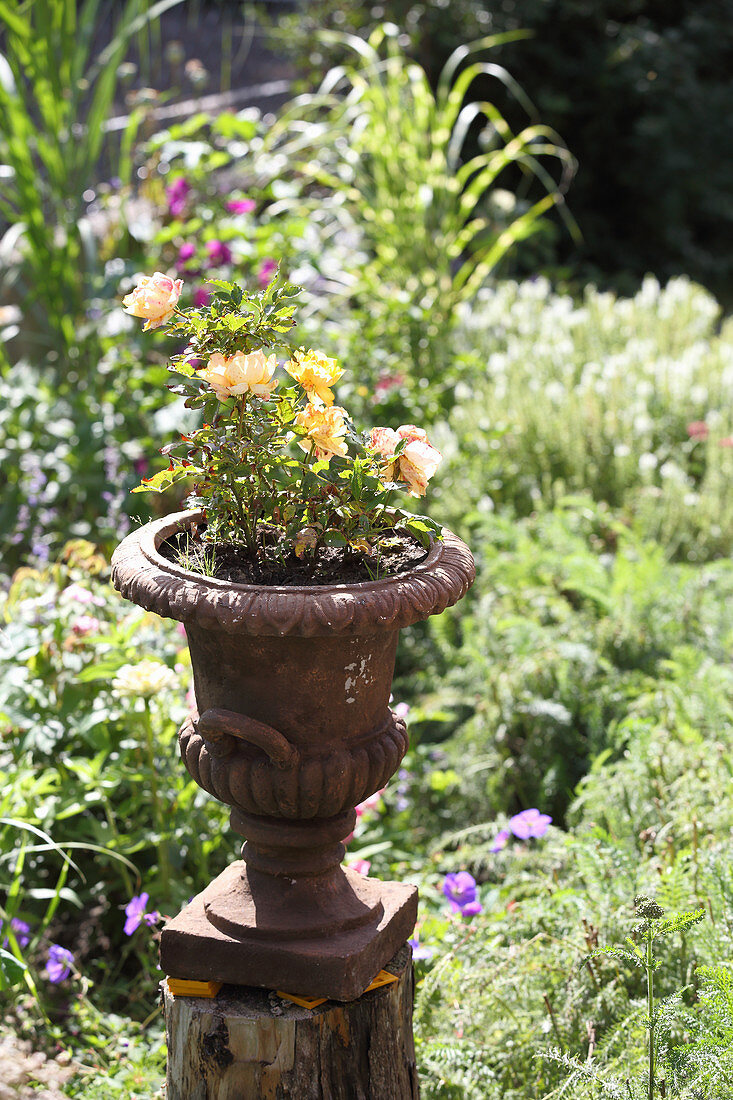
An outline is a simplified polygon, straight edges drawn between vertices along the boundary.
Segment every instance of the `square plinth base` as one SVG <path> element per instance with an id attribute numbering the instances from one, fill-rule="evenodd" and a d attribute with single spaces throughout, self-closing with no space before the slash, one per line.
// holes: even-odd
<path id="1" fill-rule="evenodd" d="M 207 982 L 213 981 L 278 990 L 310 998 L 323 997 L 340 1001 L 357 999 L 412 933 L 417 917 L 418 890 L 414 886 L 368 879 L 378 893 L 385 912 L 378 922 L 333 934 L 324 938 L 270 939 L 266 929 L 252 928 L 243 938 L 235 938 L 219 930 L 206 918 L 205 903 L 219 893 L 221 879 L 232 875 L 230 868 L 190 902 L 183 911 L 163 928 L 161 937 L 160 965 L 169 977 Z"/>

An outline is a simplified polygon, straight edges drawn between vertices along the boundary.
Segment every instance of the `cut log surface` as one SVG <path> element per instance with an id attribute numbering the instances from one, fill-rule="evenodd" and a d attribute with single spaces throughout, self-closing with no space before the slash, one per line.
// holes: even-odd
<path id="1" fill-rule="evenodd" d="M 329 1001 L 309 1011 L 265 990 L 225 985 L 215 999 L 173 997 L 162 982 L 168 1053 L 166 1100 L 417 1100 L 419 1093 L 412 1027 L 413 981 L 411 950 L 406 944 L 385 968 L 399 980 L 364 994 L 358 1000 L 345 1003 Z"/>

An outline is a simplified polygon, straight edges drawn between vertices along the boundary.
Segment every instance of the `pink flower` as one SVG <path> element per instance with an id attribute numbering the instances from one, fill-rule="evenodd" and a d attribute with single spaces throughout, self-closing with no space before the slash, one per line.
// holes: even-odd
<path id="1" fill-rule="evenodd" d="M 400 373 L 395 375 L 384 375 L 379 378 L 375 384 L 374 389 L 374 400 L 378 401 L 392 389 L 403 384 L 405 380 L 405 376 Z"/>
<path id="2" fill-rule="evenodd" d="M 724 448 L 733 448 L 733 437 L 727 437 L 720 439 L 718 445 Z"/>
<path id="3" fill-rule="evenodd" d="M 366 799 L 356 806 L 356 811 L 357 817 L 361 817 L 366 812 L 375 810 L 378 806 L 381 800 L 384 791 L 384 787 L 371 795 Z"/>
<path id="4" fill-rule="evenodd" d="M 401 719 L 406 720 L 410 712 L 410 705 L 404 702 L 400 702 L 393 707 L 393 712 L 396 717 Z"/>
<path id="5" fill-rule="evenodd" d="M 261 287 L 264 288 L 268 285 L 273 275 L 277 269 L 277 262 L 271 258 L 266 258 L 260 266 L 258 273 L 258 279 Z"/>
<path id="6" fill-rule="evenodd" d="M 360 874 L 365 876 L 368 875 L 371 865 L 370 861 L 358 858 L 347 864 L 348 868 L 355 871 Z"/>
<path id="7" fill-rule="evenodd" d="M 72 622 L 71 627 L 73 633 L 78 637 L 83 637 L 90 633 L 100 630 L 102 625 L 99 619 L 94 616 L 88 615 L 80 615 Z"/>
<path id="8" fill-rule="evenodd" d="M 361 815 L 371 810 L 376 810 L 382 800 L 382 796 L 384 793 L 384 788 L 380 788 L 382 790 L 376 791 L 357 806 L 357 817 L 361 817 Z"/>
<path id="9" fill-rule="evenodd" d="M 62 591 L 62 596 L 66 599 L 70 599 L 83 605 L 87 605 L 104 606 L 104 598 L 95 594 L 77 582 L 74 582 Z"/>
<path id="10" fill-rule="evenodd" d="M 136 288 L 123 299 L 123 305 L 127 313 L 133 316 L 147 319 L 142 331 L 155 329 L 167 321 L 173 314 L 183 288 L 183 280 L 174 280 L 158 271 L 151 276 L 143 276 Z"/>
<path id="11" fill-rule="evenodd" d="M 245 199 L 236 199 L 227 201 L 225 205 L 227 210 L 236 214 L 244 214 L 253 212 L 257 206 L 255 200 L 243 198 Z"/>
<path id="12" fill-rule="evenodd" d="M 193 292 L 193 303 L 195 307 L 200 308 L 205 307 L 210 303 L 212 295 L 211 291 L 206 286 L 200 286 Z"/>
<path id="13" fill-rule="evenodd" d="M 187 181 L 182 177 L 177 177 L 165 190 L 169 211 L 173 217 L 179 217 L 184 214 L 186 206 L 186 201 L 191 189 Z"/>
<path id="14" fill-rule="evenodd" d="M 232 253 L 228 246 L 223 242 L 217 239 L 214 239 L 207 242 L 206 246 L 206 250 L 210 266 L 220 266 L 231 263 L 232 259 Z"/>
<path id="15" fill-rule="evenodd" d="M 687 424 L 687 433 L 691 438 L 703 440 L 707 438 L 709 433 L 708 425 L 703 421 L 695 421 Z"/>

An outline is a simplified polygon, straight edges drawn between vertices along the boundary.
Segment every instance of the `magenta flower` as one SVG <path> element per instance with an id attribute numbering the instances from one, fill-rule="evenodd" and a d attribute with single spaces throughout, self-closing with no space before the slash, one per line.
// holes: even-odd
<path id="1" fill-rule="evenodd" d="M 200 286 L 193 292 L 193 303 L 195 307 L 200 308 L 206 307 L 210 303 L 212 295 L 211 291 L 206 286 Z"/>
<path id="2" fill-rule="evenodd" d="M 196 255 L 196 246 L 192 243 L 186 242 L 180 247 L 176 263 L 179 270 L 185 270 L 187 262 Z"/>
<path id="3" fill-rule="evenodd" d="M 491 846 L 490 851 L 495 853 L 504 849 L 511 835 L 510 831 L 506 829 L 501 829 L 497 835 L 492 846 Z"/>
<path id="4" fill-rule="evenodd" d="M 396 717 L 401 719 L 406 720 L 410 712 L 410 705 L 404 702 L 399 702 L 393 708 L 393 712 Z"/>
<path id="5" fill-rule="evenodd" d="M 271 258 L 266 258 L 260 266 L 258 273 L 258 279 L 261 287 L 264 288 L 268 285 L 273 275 L 277 269 L 277 262 Z"/>
<path id="6" fill-rule="evenodd" d="M 70 975 L 74 962 L 74 957 L 71 951 L 57 944 L 51 944 L 49 948 L 46 966 L 46 970 L 50 983 L 57 984 L 64 980 Z"/>
<path id="7" fill-rule="evenodd" d="M 470 873 L 463 871 L 455 873 L 447 873 L 443 885 L 443 892 L 448 900 L 452 912 L 468 916 L 473 916 L 482 911 L 482 906 L 477 897 L 476 881 Z"/>
<path id="8" fill-rule="evenodd" d="M 143 892 L 141 895 L 133 897 L 127 905 L 125 909 L 126 919 L 124 927 L 124 932 L 127 936 L 131 936 L 137 929 L 143 920 L 151 927 L 160 920 L 160 913 L 156 910 L 149 913 L 146 912 L 149 896 L 147 892 Z"/>
<path id="9" fill-rule="evenodd" d="M 225 264 L 229 264 L 232 260 L 232 253 L 228 246 L 223 242 L 217 239 L 214 239 L 207 242 L 206 246 L 206 250 L 210 266 L 220 266 Z"/>
<path id="10" fill-rule="evenodd" d="M 236 214 L 244 214 L 253 212 L 257 206 L 255 200 L 243 198 L 245 199 L 236 199 L 227 201 L 225 205 L 227 210 Z"/>
<path id="11" fill-rule="evenodd" d="M 552 817 L 541 813 L 537 808 L 531 808 L 514 815 L 509 822 L 509 828 L 514 835 L 520 839 L 540 838 L 545 835 L 552 821 Z"/>
<path id="12" fill-rule="evenodd" d="M 362 858 L 358 858 L 351 861 L 347 866 L 350 869 L 364 876 L 368 875 L 371 865 L 371 861 Z"/>
<path id="13" fill-rule="evenodd" d="M 166 197 L 170 214 L 174 217 L 179 217 L 184 214 L 186 206 L 186 201 L 191 190 L 190 186 L 184 177 L 177 177 L 165 190 Z"/>

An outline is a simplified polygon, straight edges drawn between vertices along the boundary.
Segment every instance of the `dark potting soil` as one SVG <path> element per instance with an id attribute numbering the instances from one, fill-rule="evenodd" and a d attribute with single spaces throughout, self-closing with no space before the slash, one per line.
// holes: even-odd
<path id="1" fill-rule="evenodd" d="M 314 560 L 310 553 L 299 559 L 291 550 L 282 559 L 269 531 L 259 537 L 260 553 L 256 560 L 244 545 L 225 542 L 210 543 L 202 539 L 200 530 L 189 530 L 178 533 L 161 544 L 159 550 L 162 556 L 189 570 L 231 582 L 267 586 L 305 586 L 360 583 L 398 574 L 415 566 L 426 557 L 427 551 L 410 535 L 395 531 L 382 541 L 378 554 L 376 549 L 369 555 L 339 547 L 320 547 Z"/>

